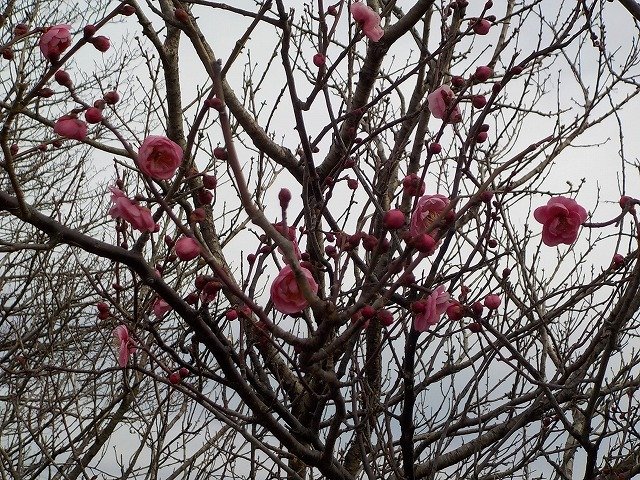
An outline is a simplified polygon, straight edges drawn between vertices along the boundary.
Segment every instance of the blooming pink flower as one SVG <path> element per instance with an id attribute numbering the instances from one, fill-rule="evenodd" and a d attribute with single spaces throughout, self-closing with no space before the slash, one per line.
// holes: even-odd
<path id="1" fill-rule="evenodd" d="M 283 313 L 288 314 L 300 312 L 308 306 L 308 302 L 301 291 L 295 278 L 295 275 L 291 267 L 287 264 L 279 273 L 272 283 L 270 291 L 271 297 L 275 308 Z M 318 285 L 315 281 L 311 273 L 307 268 L 300 267 L 307 280 L 311 290 L 316 294 L 318 290 Z"/>
<path id="2" fill-rule="evenodd" d="M 355 21 L 359 24 L 363 31 L 363 32 L 371 41 L 376 42 L 380 40 L 384 34 L 384 31 L 380 25 L 381 19 L 379 15 L 371 8 L 367 5 L 361 2 L 356 2 L 351 5 L 350 10 L 351 14 Z"/>
<path id="3" fill-rule="evenodd" d="M 113 205 L 109 212 L 112 218 L 120 218 L 131 224 L 134 229 L 143 232 L 154 232 L 156 225 L 152 217 L 151 212 L 148 208 L 139 206 L 131 200 L 119 189 L 115 187 L 109 187 L 112 194 L 111 199 Z"/>
<path id="4" fill-rule="evenodd" d="M 460 105 L 456 105 L 445 119 L 445 116 L 455 101 L 455 94 L 448 85 L 442 85 L 427 96 L 428 106 L 429 110 L 435 118 L 446 120 L 446 123 L 457 123 L 463 120 L 459 106 Z"/>
<path id="5" fill-rule="evenodd" d="M 182 237 L 175 242 L 175 250 L 177 255 L 180 260 L 187 261 L 191 260 L 199 256 L 201 250 L 199 245 L 193 238 L 189 237 Z"/>
<path id="6" fill-rule="evenodd" d="M 59 135 L 67 138 L 81 141 L 85 139 L 89 128 L 85 122 L 69 115 L 64 115 L 57 120 L 54 126 L 54 132 Z"/>
<path id="7" fill-rule="evenodd" d="M 162 318 L 167 313 L 172 310 L 172 308 L 164 299 L 158 298 L 155 302 L 153 306 L 153 311 L 154 315 L 158 318 Z"/>
<path id="8" fill-rule="evenodd" d="M 70 25 L 63 24 L 50 27 L 41 35 L 39 42 L 39 46 L 44 57 L 51 60 L 57 60 L 62 53 L 71 45 Z"/>
<path id="9" fill-rule="evenodd" d="M 538 207 L 534 212 L 534 218 L 539 222 L 543 224 L 542 239 L 543 243 L 548 246 L 556 246 L 562 243 L 570 245 L 576 240 L 580 226 L 587 218 L 587 213 L 585 209 L 572 199 L 561 196 L 550 198 L 546 206 Z"/>
<path id="10" fill-rule="evenodd" d="M 439 232 L 437 228 L 428 232 L 434 221 L 449 205 L 450 201 L 446 196 L 439 194 L 434 195 L 427 195 L 423 196 L 419 199 L 415 210 L 412 215 L 410 229 L 411 235 L 416 236 L 425 233 L 430 233 L 431 236 L 439 236 Z"/>
<path id="11" fill-rule="evenodd" d="M 423 304 L 424 310 L 416 315 L 414 319 L 414 329 L 419 332 L 424 332 L 431 326 L 436 325 L 440 319 L 441 315 L 445 312 L 450 304 L 450 296 L 445 290 L 444 286 L 440 285 L 426 298 Z"/>
<path id="12" fill-rule="evenodd" d="M 138 154 L 138 164 L 141 171 L 150 177 L 157 180 L 165 180 L 171 178 L 181 163 L 183 158 L 183 151 L 181 147 L 174 142 L 167 138 L 162 136 L 148 136 L 141 145 Z"/>
<path id="13" fill-rule="evenodd" d="M 129 334 L 127 327 L 124 325 L 120 325 L 114 329 L 113 333 L 119 345 L 118 363 L 123 369 L 128 363 L 129 356 L 137 350 Z"/>

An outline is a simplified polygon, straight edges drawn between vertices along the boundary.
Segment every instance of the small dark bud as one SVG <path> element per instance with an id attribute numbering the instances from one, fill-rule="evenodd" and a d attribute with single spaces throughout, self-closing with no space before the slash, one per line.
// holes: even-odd
<path id="1" fill-rule="evenodd" d="M 280 204 L 281 208 L 285 211 L 288 207 L 292 197 L 290 190 L 286 188 L 282 188 L 279 192 L 278 197 Z"/>

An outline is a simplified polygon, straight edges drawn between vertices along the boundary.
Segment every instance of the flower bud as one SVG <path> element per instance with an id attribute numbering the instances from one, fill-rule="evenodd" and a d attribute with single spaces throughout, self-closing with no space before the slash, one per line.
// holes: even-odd
<path id="1" fill-rule="evenodd" d="M 99 312 L 109 312 L 110 307 L 109 306 L 107 303 L 103 302 L 98 302 L 97 305 L 96 305 Z"/>
<path id="2" fill-rule="evenodd" d="M 213 190 L 216 188 L 217 184 L 217 178 L 215 175 L 203 174 L 202 176 L 203 184 L 204 188 L 205 188 L 209 190 Z"/>
<path id="3" fill-rule="evenodd" d="M 434 142 L 429 145 L 429 153 L 434 154 L 438 154 L 441 152 L 442 148 L 440 144 Z"/>
<path id="4" fill-rule="evenodd" d="M 108 104 L 113 105 L 117 103 L 120 99 L 120 96 L 117 91 L 113 90 L 108 92 L 104 94 L 104 101 Z"/>
<path id="5" fill-rule="evenodd" d="M 406 195 L 415 196 L 420 196 L 424 194 L 425 190 L 425 183 L 421 179 L 416 173 L 412 173 L 404 177 L 402 181 L 403 189 Z"/>
<path id="6" fill-rule="evenodd" d="M 279 192 L 278 197 L 280 205 L 283 210 L 286 210 L 288 207 L 292 197 L 290 190 L 286 188 L 282 188 Z"/>
<path id="7" fill-rule="evenodd" d="M 204 101 L 204 105 L 209 108 L 212 108 L 218 111 L 222 111 L 224 108 L 224 104 L 222 100 L 218 97 L 211 97 L 213 98 L 208 98 Z"/>
<path id="8" fill-rule="evenodd" d="M 57 70 L 54 76 L 54 77 L 57 83 L 68 88 L 72 88 L 72 83 L 71 79 L 69 75 L 66 71 L 62 70 Z"/>
<path id="9" fill-rule="evenodd" d="M 29 28 L 27 24 L 23 23 L 18 23 L 14 28 L 14 36 L 21 36 L 26 34 L 29 32 Z"/>
<path id="10" fill-rule="evenodd" d="M 54 91 L 50 88 L 46 87 L 42 87 L 37 93 L 38 96 L 42 98 L 50 98 L 52 95 L 53 97 Z"/>
<path id="11" fill-rule="evenodd" d="M 495 310 L 499 307 L 501 303 L 501 299 L 499 295 L 494 294 L 490 294 L 485 297 L 484 301 L 484 305 L 490 310 Z"/>
<path id="12" fill-rule="evenodd" d="M 193 222 L 203 222 L 205 219 L 205 211 L 202 207 L 198 207 L 191 212 L 190 216 L 190 220 Z"/>
<path id="13" fill-rule="evenodd" d="M 490 22 L 486 19 L 482 18 L 484 19 L 479 19 L 474 23 L 473 28 L 474 33 L 478 34 L 479 35 L 484 35 L 488 34 L 491 26 L 491 22 Z"/>
<path id="14" fill-rule="evenodd" d="M 188 23 L 189 21 L 189 15 L 186 10 L 185 10 L 181 8 L 176 8 L 174 11 L 174 15 L 176 20 L 183 23 Z"/>
<path id="15" fill-rule="evenodd" d="M 86 38 L 92 37 L 96 32 L 97 30 L 96 26 L 92 24 L 87 24 L 83 29 L 83 33 Z"/>
<path id="16" fill-rule="evenodd" d="M 319 68 L 325 65 L 326 61 L 326 57 L 322 54 L 320 53 L 316 53 L 313 57 L 313 62 L 315 66 Z"/>
<path id="17" fill-rule="evenodd" d="M 85 118 L 87 122 L 91 124 L 95 124 L 100 123 L 103 119 L 102 111 L 100 109 L 93 107 L 91 107 L 85 111 Z"/>
<path id="18" fill-rule="evenodd" d="M 459 321 L 464 317 L 465 311 L 464 307 L 458 302 L 453 302 L 446 308 L 446 314 L 449 319 L 455 321 Z"/>
<path id="19" fill-rule="evenodd" d="M 617 253 L 613 256 L 612 263 L 612 267 L 615 269 L 619 268 L 623 266 L 625 262 L 625 260 L 624 256 L 618 253 Z"/>
<path id="20" fill-rule="evenodd" d="M 124 5 L 122 5 L 120 9 L 120 12 L 122 15 L 129 16 L 135 13 L 135 7 L 131 6 L 133 5 L 126 4 Z"/>
<path id="21" fill-rule="evenodd" d="M 484 308 L 483 304 L 478 301 L 475 301 L 471 306 L 472 311 L 474 315 L 474 316 L 479 317 L 482 315 Z"/>
<path id="22" fill-rule="evenodd" d="M 213 199 L 213 194 L 208 190 L 203 188 L 198 190 L 197 195 L 198 201 L 203 205 L 207 205 L 212 203 Z"/>
<path id="23" fill-rule="evenodd" d="M 198 302 L 199 296 L 196 292 L 190 292 L 185 298 L 185 302 L 190 305 L 194 305 Z"/>
<path id="24" fill-rule="evenodd" d="M 93 38 L 91 42 L 97 50 L 104 53 L 105 52 L 109 50 L 110 46 L 110 41 L 108 37 L 104 36 L 98 36 L 94 38 Z"/>
<path id="25" fill-rule="evenodd" d="M 371 252 L 372 251 L 376 248 L 378 244 L 378 240 L 375 236 L 371 235 L 367 235 L 363 237 L 362 242 L 363 248 L 367 251 Z"/>
<path id="26" fill-rule="evenodd" d="M 486 66 L 478 66 L 474 74 L 474 79 L 480 82 L 483 82 L 487 80 L 493 75 L 493 71 L 490 67 Z"/>
<path id="27" fill-rule="evenodd" d="M 457 88 L 461 88 L 465 85 L 465 81 L 463 77 L 461 76 L 453 76 L 451 80 L 452 85 Z"/>
<path id="28" fill-rule="evenodd" d="M 394 318 L 392 314 L 389 310 L 384 309 L 380 309 L 376 314 L 377 319 L 378 319 L 383 326 L 387 327 L 393 324 L 394 320 Z"/>
<path id="29" fill-rule="evenodd" d="M 412 241 L 412 245 L 420 252 L 429 255 L 434 253 L 436 244 L 435 240 L 431 236 L 427 234 L 419 234 L 414 237 Z"/>
<path id="30" fill-rule="evenodd" d="M 478 333 L 482 331 L 483 329 L 483 327 L 481 323 L 477 322 L 474 322 L 467 325 L 467 327 L 470 331 L 474 333 Z"/>
<path id="31" fill-rule="evenodd" d="M 227 160 L 228 158 L 228 153 L 226 149 L 222 147 L 216 147 L 213 152 L 215 158 L 221 160 Z"/>
<path id="32" fill-rule="evenodd" d="M 493 197 L 493 192 L 489 190 L 486 190 L 482 192 L 480 196 L 481 201 L 485 203 L 489 203 Z"/>
<path id="33" fill-rule="evenodd" d="M 401 228 L 405 222 L 405 215 L 401 210 L 393 209 L 386 212 L 383 218 L 383 223 L 386 229 L 393 230 Z"/>
<path id="34" fill-rule="evenodd" d="M 373 318 L 375 316 L 376 312 L 375 308 L 373 306 L 369 305 L 365 305 L 360 311 L 363 317 L 367 319 Z"/>
<path id="35" fill-rule="evenodd" d="M 483 95 L 476 95 L 472 97 L 472 104 L 474 108 L 480 109 L 484 107 L 487 103 L 486 97 Z"/>

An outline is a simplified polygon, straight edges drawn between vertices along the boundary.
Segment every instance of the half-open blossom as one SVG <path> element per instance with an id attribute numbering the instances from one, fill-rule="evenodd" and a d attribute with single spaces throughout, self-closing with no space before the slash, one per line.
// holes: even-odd
<path id="1" fill-rule="evenodd" d="M 159 180 L 165 180 L 171 178 L 180 165 L 183 159 L 183 151 L 181 147 L 174 142 L 167 138 L 162 136 L 148 136 L 141 145 L 138 154 L 138 162 L 140 170 L 145 174 L 154 179 Z"/>
<path id="2" fill-rule="evenodd" d="M 562 243 L 570 245 L 576 240 L 580 226 L 587 218 L 587 213 L 585 209 L 572 199 L 561 196 L 550 198 L 546 206 L 538 207 L 534 212 L 534 218 L 539 222 L 543 224 L 542 239 L 543 243 L 548 246 L 556 246 Z"/>
<path id="3" fill-rule="evenodd" d="M 350 8 L 351 15 L 361 28 L 363 32 L 371 41 L 376 42 L 380 40 L 384 34 L 384 31 L 380 25 L 381 19 L 379 15 L 371 8 L 367 5 L 361 2 L 354 2 Z"/>
<path id="4" fill-rule="evenodd" d="M 153 232 L 156 225 L 152 217 L 151 211 L 147 208 L 139 205 L 131 200 L 119 189 L 113 186 L 109 187 L 112 194 L 111 199 L 113 205 L 109 212 L 112 218 L 120 218 L 131 224 L 132 228 L 142 232 Z"/>
<path id="5" fill-rule="evenodd" d="M 455 100 L 455 94 L 448 85 L 442 85 L 427 96 L 428 106 L 429 110 L 435 118 L 442 119 L 447 123 L 457 123 L 463 120 L 460 109 L 457 104 L 452 109 Z M 451 110 L 448 116 L 446 116 L 450 108 Z"/>
<path id="6" fill-rule="evenodd" d="M 416 207 L 412 215 L 410 229 L 411 235 L 416 236 L 424 233 L 428 233 L 432 236 L 440 236 L 438 228 L 431 229 L 432 225 L 436 219 L 449 205 L 450 201 L 446 196 L 439 194 L 434 195 L 427 195 L 423 196 L 419 199 Z"/>
<path id="7" fill-rule="evenodd" d="M 64 115 L 57 120 L 54 126 L 54 132 L 60 136 L 81 141 L 85 139 L 89 128 L 85 122 L 69 115 Z"/>
<path id="8" fill-rule="evenodd" d="M 290 266 L 286 265 L 279 273 L 272 283 L 270 291 L 271 297 L 275 308 L 282 313 L 289 314 L 301 312 L 308 306 L 308 302 L 297 283 L 294 272 Z M 300 267 L 307 280 L 310 288 L 313 293 L 317 293 L 319 287 L 308 268 Z"/>
<path id="9" fill-rule="evenodd" d="M 120 325 L 114 329 L 113 334 L 117 341 L 119 347 L 118 360 L 119 366 L 123 368 L 127 366 L 130 355 L 136 351 L 136 348 L 129 334 L 127 327 L 124 325 Z"/>
<path id="10" fill-rule="evenodd" d="M 199 245 L 193 238 L 189 237 L 183 237 L 176 241 L 175 246 L 175 250 L 177 255 L 180 260 L 187 261 L 191 260 L 199 256 L 201 250 Z"/>
<path id="11" fill-rule="evenodd" d="M 414 319 L 414 329 L 419 332 L 424 332 L 430 327 L 437 324 L 443 314 L 447 309 L 450 304 L 450 295 L 445 291 L 445 287 L 442 285 L 436 288 L 423 302 L 421 306 L 421 312 L 417 313 Z"/>
<path id="12" fill-rule="evenodd" d="M 156 318 L 161 318 L 165 316 L 165 314 L 172 310 L 172 308 L 164 299 L 158 298 L 155 302 L 153 306 L 153 312 Z"/>
<path id="13" fill-rule="evenodd" d="M 57 60 L 62 53 L 71 45 L 70 25 L 60 24 L 48 28 L 40 37 L 39 44 L 40 49 L 44 57 L 53 61 Z"/>

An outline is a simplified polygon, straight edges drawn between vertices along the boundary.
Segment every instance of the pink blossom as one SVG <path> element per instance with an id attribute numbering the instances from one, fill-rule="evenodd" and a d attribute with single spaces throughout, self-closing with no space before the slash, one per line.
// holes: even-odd
<path id="1" fill-rule="evenodd" d="M 70 25 L 63 24 L 50 27 L 41 35 L 39 42 L 39 46 L 44 57 L 53 61 L 57 60 L 62 53 L 71 45 Z"/>
<path id="2" fill-rule="evenodd" d="M 174 142 L 167 138 L 162 136 L 148 136 L 139 148 L 138 157 L 138 164 L 141 171 L 150 177 L 157 180 L 165 180 L 171 178 L 182 162 L 183 156 L 183 151 L 181 147 Z"/>
<path id="3" fill-rule="evenodd" d="M 416 207 L 412 215 L 410 229 L 411 235 L 416 236 L 425 233 L 430 233 L 431 236 L 439 236 L 439 232 L 437 228 L 431 229 L 433 223 L 436 219 L 449 205 L 450 201 L 446 196 L 439 194 L 434 195 L 427 195 L 423 196 L 419 199 Z"/>
<path id="4" fill-rule="evenodd" d="M 363 31 L 363 32 L 371 41 L 376 42 L 380 40 L 384 34 L 384 31 L 380 25 L 381 19 L 379 15 L 371 8 L 367 5 L 361 2 L 356 2 L 351 5 L 350 10 L 351 14 L 355 21 L 359 24 Z"/>
<path id="5" fill-rule="evenodd" d="M 136 351 L 136 348 L 129 334 L 127 327 L 124 325 L 120 325 L 115 328 L 113 332 L 114 336 L 117 340 L 119 347 L 118 361 L 119 365 L 123 368 L 127 366 L 130 355 Z"/>
<path id="6" fill-rule="evenodd" d="M 301 291 L 295 278 L 295 275 L 291 267 L 287 264 L 279 273 L 272 283 L 270 291 L 271 297 L 275 308 L 282 313 L 288 314 L 300 312 L 308 306 L 308 302 Z M 311 291 L 317 294 L 318 286 L 311 273 L 307 268 L 300 267 L 309 284 Z"/>
<path id="7" fill-rule="evenodd" d="M 54 126 L 54 132 L 63 137 L 80 141 L 85 139 L 89 128 L 85 122 L 69 115 L 64 115 L 57 120 Z"/>
<path id="8" fill-rule="evenodd" d="M 543 224 L 542 239 L 543 243 L 548 246 L 556 246 L 562 243 L 570 245 L 576 240 L 580 226 L 587 218 L 587 213 L 585 209 L 572 199 L 561 196 L 550 198 L 546 206 L 538 207 L 534 212 L 534 218 L 539 222 Z"/>
<path id="9" fill-rule="evenodd" d="M 119 189 L 115 187 L 109 187 L 112 194 L 111 199 L 113 205 L 109 212 L 112 218 L 120 218 L 131 224 L 134 229 L 143 232 L 153 232 L 156 226 L 149 209 L 138 205 L 131 200 Z"/>
<path id="10" fill-rule="evenodd" d="M 450 296 L 445 290 L 444 286 L 440 285 L 426 298 L 423 304 L 424 310 L 416 315 L 414 321 L 414 329 L 419 332 L 424 332 L 431 326 L 436 325 L 440 319 L 441 315 L 445 312 L 450 304 Z"/>
<path id="11" fill-rule="evenodd" d="M 455 94 L 448 85 L 442 85 L 427 96 L 429 110 L 435 118 L 442 119 L 447 123 L 457 123 L 463 120 L 460 109 L 457 104 L 452 109 L 446 119 L 445 116 L 455 101 Z"/>
<path id="12" fill-rule="evenodd" d="M 153 306 L 153 312 L 156 318 L 162 318 L 167 313 L 173 309 L 164 299 L 158 298 L 155 302 Z"/>
<path id="13" fill-rule="evenodd" d="M 175 246 L 175 250 L 177 255 L 180 260 L 187 261 L 191 260 L 199 256 L 201 250 L 199 245 L 193 238 L 189 237 L 182 237 L 176 241 Z"/>

